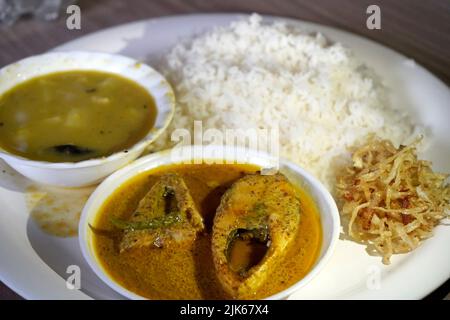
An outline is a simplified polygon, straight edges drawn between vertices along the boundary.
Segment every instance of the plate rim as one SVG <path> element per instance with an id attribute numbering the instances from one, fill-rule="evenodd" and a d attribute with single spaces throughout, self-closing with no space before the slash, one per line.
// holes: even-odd
<path id="1" fill-rule="evenodd" d="M 166 20 L 174 20 L 199 17 L 204 18 L 211 18 L 218 17 L 227 18 L 231 21 L 243 17 L 248 17 L 252 13 L 244 12 L 212 12 L 210 13 L 195 13 L 168 15 L 137 20 L 115 25 L 91 32 L 53 47 L 50 51 L 66 51 L 65 46 L 70 46 L 77 45 L 77 42 L 86 41 L 86 39 L 98 37 L 103 33 L 108 33 L 122 28 L 136 26 L 140 24 L 151 23 L 156 23 Z M 327 31 L 337 32 L 378 47 L 402 59 L 411 59 L 406 55 L 386 45 L 351 31 L 346 30 L 333 26 L 296 18 L 276 15 L 272 15 L 260 14 L 264 20 L 270 21 L 277 20 L 284 21 L 295 24 L 303 24 L 314 29 L 319 28 L 318 32 L 322 33 L 326 35 Z M 0 272 L 0 280 L 11 289 L 26 299 L 38 299 L 39 295 L 27 290 L 27 285 L 9 278 Z M 432 284 L 420 292 L 412 293 L 405 299 L 420 299 L 425 297 L 429 294 L 448 281 L 449 278 L 440 280 L 437 284 Z M 421 64 L 414 60 L 415 67 L 429 76 L 438 85 L 450 92 L 450 86 L 445 83 L 441 78 L 437 76 Z M 92 297 L 79 290 L 80 295 L 79 298 L 85 298 L 92 299 Z M 350 299 L 358 299 L 359 293 L 355 292 L 350 297 Z M 38 255 L 37 257 L 42 263 L 46 264 Z M 46 266 L 54 272 L 48 265 Z M 348 296 L 342 298 L 348 299 Z M 336 42 L 340 42 L 338 38 Z"/>

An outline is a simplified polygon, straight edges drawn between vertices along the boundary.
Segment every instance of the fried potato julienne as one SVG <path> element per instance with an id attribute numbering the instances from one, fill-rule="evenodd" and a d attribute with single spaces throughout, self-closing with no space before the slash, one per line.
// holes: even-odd
<path id="1" fill-rule="evenodd" d="M 355 151 L 352 157 L 353 164 L 344 171 L 342 176 L 338 177 L 337 190 L 338 198 L 342 201 L 341 214 L 349 218 L 348 235 L 357 241 L 373 245 L 376 250 L 383 258 L 383 263 L 389 264 L 392 254 L 408 252 L 418 247 L 421 241 L 432 236 L 433 229 L 444 218 L 449 217 L 450 203 L 450 187 L 446 180 L 449 174 L 441 174 L 433 172 L 430 161 L 418 160 L 416 152 L 416 147 L 420 139 L 408 146 L 402 146 L 395 148 L 390 141 L 370 137 L 365 145 Z"/>

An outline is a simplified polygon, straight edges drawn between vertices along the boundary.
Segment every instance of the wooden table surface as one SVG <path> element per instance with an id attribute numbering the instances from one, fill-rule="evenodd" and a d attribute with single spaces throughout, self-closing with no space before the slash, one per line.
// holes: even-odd
<path id="1" fill-rule="evenodd" d="M 450 85 L 450 0 L 444 0 L 387 0 L 383 1 L 371 0 L 131 0 L 110 0 L 100 1 L 78 0 L 81 11 L 81 30 L 68 30 L 66 26 L 65 15 L 53 22 L 44 22 L 29 18 L 23 18 L 11 27 L 0 27 L 0 67 L 27 56 L 44 52 L 53 47 L 94 31 L 111 26 L 147 18 L 180 14 L 207 12 L 255 12 L 301 19 L 340 28 L 367 37 L 396 50 L 415 60 L 427 68 L 445 82 Z M 381 9 L 381 30 L 369 30 L 366 26 L 366 9 L 371 4 L 377 4 Z M 449 281 L 428 297 L 437 299 L 449 298 Z M 0 282 L 0 299 L 20 299 L 20 297 Z"/>

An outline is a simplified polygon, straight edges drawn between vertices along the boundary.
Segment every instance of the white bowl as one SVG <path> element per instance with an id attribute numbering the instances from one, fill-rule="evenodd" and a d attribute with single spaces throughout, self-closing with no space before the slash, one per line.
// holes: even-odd
<path id="1" fill-rule="evenodd" d="M 158 137 L 171 121 L 174 111 L 175 101 L 173 92 L 168 82 L 160 74 L 150 67 L 135 60 L 124 56 L 102 53 L 74 51 L 70 52 L 53 52 L 27 58 L 0 69 L 0 95 L 20 83 L 35 77 L 55 72 L 75 70 L 90 70 L 107 72 L 117 74 L 136 82 L 148 91 L 155 101 L 157 112 L 155 125 L 144 138 L 127 150 L 118 152 L 106 157 L 93 159 L 77 162 L 54 163 L 50 162 L 30 160 L 8 152 L 0 148 L 0 155 L 9 165 L 28 178 L 42 183 L 68 187 L 78 187 L 96 183 L 119 168 L 139 157 L 148 145 Z"/>
<path id="2" fill-rule="evenodd" d="M 195 159 L 214 160 L 214 159 L 231 161 L 252 164 L 265 168 L 270 168 L 276 166 L 276 159 L 272 158 L 266 154 L 241 148 L 213 146 L 203 147 L 199 146 L 189 147 L 178 148 L 176 155 L 171 149 L 146 156 L 119 170 L 110 176 L 101 183 L 90 197 L 85 206 L 82 213 L 79 226 L 79 241 L 83 255 L 90 266 L 100 279 L 117 292 L 130 299 L 144 299 L 143 297 L 126 289 L 112 279 L 102 265 L 93 247 L 93 233 L 88 224 L 94 225 L 97 215 L 101 207 L 111 194 L 127 181 L 135 176 L 163 165 L 189 162 Z M 295 284 L 281 292 L 267 298 L 268 299 L 284 299 L 302 287 L 317 275 L 330 258 L 339 235 L 340 221 L 338 210 L 335 201 L 325 187 L 315 178 L 305 170 L 288 161 L 281 161 L 279 167 L 281 172 L 289 178 L 291 182 L 301 187 L 311 195 L 319 211 L 323 235 L 321 251 L 314 265 L 308 274 Z M 213 155 L 224 155 L 219 157 Z"/>

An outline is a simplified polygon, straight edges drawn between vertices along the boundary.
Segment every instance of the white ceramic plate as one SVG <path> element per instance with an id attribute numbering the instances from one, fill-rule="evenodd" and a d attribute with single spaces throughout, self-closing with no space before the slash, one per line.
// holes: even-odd
<path id="1" fill-rule="evenodd" d="M 99 280 L 84 261 L 76 238 L 60 238 L 47 235 L 39 229 L 31 218 L 26 204 L 24 191 L 27 181 L 0 161 L 0 279 L 25 298 L 46 299 L 83 299 L 96 298 L 111 299 L 122 298 Z M 335 253 L 327 265 L 317 277 L 300 291 L 292 295 L 291 299 L 345 299 L 349 298 L 364 299 L 422 298 L 450 278 L 450 251 L 447 246 L 450 241 L 450 227 L 440 226 L 435 229 L 435 236 L 412 253 L 393 257 L 391 266 L 384 266 L 379 257 L 368 256 L 364 247 L 350 241 L 338 240 Z M 335 29 L 301 21 L 288 20 L 309 31 L 320 31 L 331 39 L 342 43 L 352 48 L 358 58 L 375 69 L 391 90 L 391 102 L 404 104 L 419 121 L 431 129 L 434 136 L 425 157 L 433 161 L 435 170 L 450 172 L 450 129 L 448 125 L 450 118 L 450 91 L 448 87 L 427 71 L 402 55 L 366 39 Z M 55 50 L 91 50 L 122 54 L 147 61 L 157 69 L 157 58 L 183 37 L 200 33 L 214 26 L 226 24 L 240 16 L 224 14 L 213 15 L 209 14 L 170 17 L 136 22 L 98 32 L 60 46 Z M 67 290 L 65 279 L 70 275 L 66 273 L 68 265 L 78 265 L 81 269 L 81 290 Z"/>

